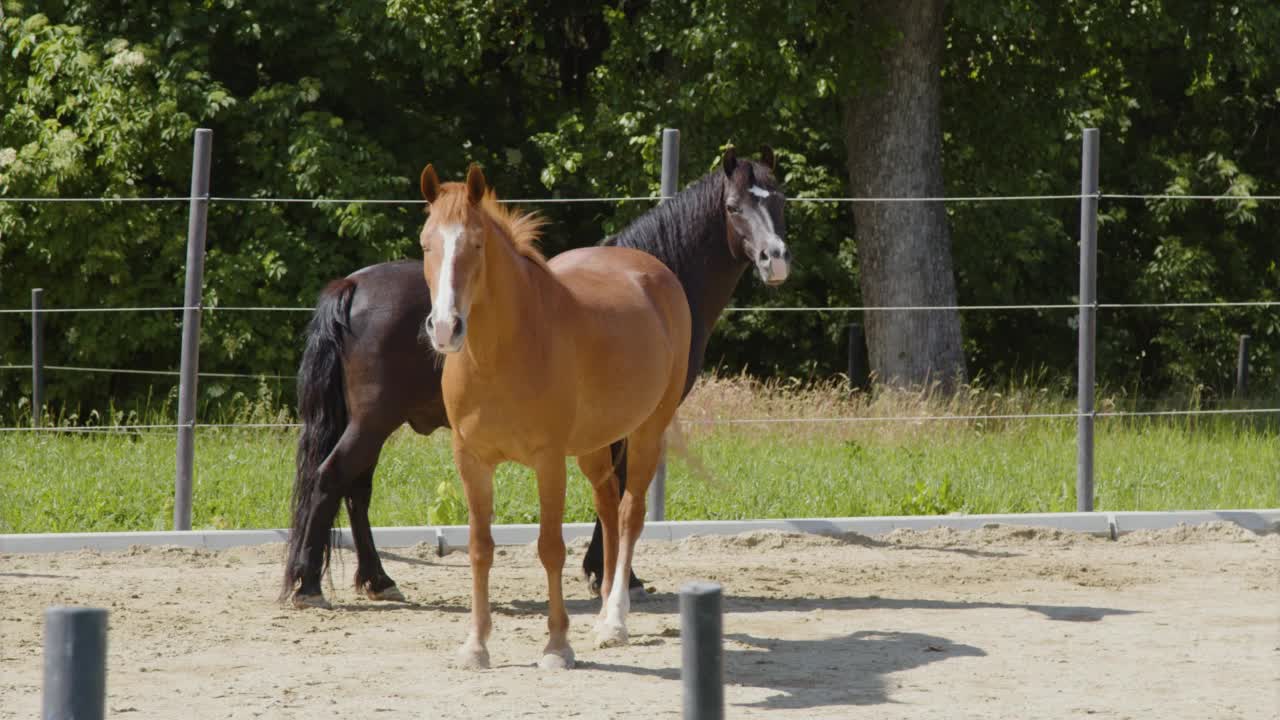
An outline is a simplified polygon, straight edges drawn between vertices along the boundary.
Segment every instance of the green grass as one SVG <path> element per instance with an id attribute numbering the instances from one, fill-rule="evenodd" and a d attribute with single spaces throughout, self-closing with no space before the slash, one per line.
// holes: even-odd
<path id="1" fill-rule="evenodd" d="M 970 423 L 852 426 L 688 426 L 689 445 L 714 476 L 711 485 L 691 476 L 683 461 L 673 459 L 668 484 L 667 514 L 670 519 L 726 519 L 903 514 L 1067 511 L 1075 509 L 1075 422 L 1068 420 L 1025 420 L 983 427 Z M 0 533 L 142 530 L 163 530 L 171 527 L 175 440 L 172 431 L 91 435 L 0 433 Z M 1280 435 L 1275 426 L 1221 419 L 1205 422 L 1099 419 L 1097 434 L 1096 507 L 1100 510 L 1153 510 L 1280 507 Z M 209 429 L 197 433 L 193 525 L 198 528 L 284 528 L 293 470 L 294 432 Z M 424 438 L 403 429 L 387 443 L 375 479 L 372 519 L 375 525 L 418 525 L 435 522 L 465 522 L 445 432 Z M 496 509 L 500 522 L 537 522 L 536 488 L 529 472 L 510 464 L 497 473 Z M 590 486 L 572 466 L 567 502 L 568 521 L 592 520 Z M 693 399 L 685 419 L 698 419 L 716 404 Z"/>

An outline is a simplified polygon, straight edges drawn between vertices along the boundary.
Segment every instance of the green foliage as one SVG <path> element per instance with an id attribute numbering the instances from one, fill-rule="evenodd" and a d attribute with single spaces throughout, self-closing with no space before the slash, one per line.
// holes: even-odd
<path id="1" fill-rule="evenodd" d="M 774 145 L 790 197 L 847 195 L 844 106 L 859 87 L 878 81 L 880 52 L 896 35 L 860 3 L 627 0 L 593 7 L 573 3 L 397 0 L 385 4 L 264 0 L 137 4 L 0 0 L 0 196 L 184 196 L 189 185 L 191 132 L 200 125 L 214 129 L 213 191 L 220 196 L 415 198 L 417 172 L 430 160 L 449 178 L 477 160 L 505 196 L 656 194 L 662 127 L 681 128 L 684 181 L 711 170 L 725 145 L 753 155 L 760 143 Z M 1184 0 L 1104 3 L 990 0 L 950 4 L 942 63 L 945 182 L 950 195 L 1071 193 L 1078 187 L 1079 129 L 1102 128 L 1102 190 L 1250 196 L 1280 189 L 1280 5 L 1264 0 L 1212 5 Z M 187 211 L 184 203 L 0 204 L 0 308 L 24 307 L 32 286 L 44 286 L 50 307 L 181 305 Z M 1280 212 L 1275 202 L 1103 201 L 1099 291 L 1102 302 L 1279 299 L 1280 247 L 1272 237 Z M 413 205 L 222 203 L 211 206 L 204 300 L 208 308 L 247 305 L 309 306 L 326 281 L 375 261 L 412 256 L 421 210 Z M 1254 385 L 1271 387 L 1280 377 L 1280 317 L 1270 309 L 1104 311 L 1100 320 L 1099 376 L 1156 395 L 1200 385 L 1219 396 L 1229 386 L 1237 334 L 1252 334 Z M 1070 303 L 1076 295 L 1076 202 L 949 204 L 960 303 Z M 787 210 L 788 239 L 797 263 L 786 286 L 770 290 L 747 276 L 734 302 L 740 305 L 860 305 L 854 221 L 848 204 L 791 203 Z M 708 352 L 708 363 L 766 374 L 827 375 L 844 369 L 844 314 L 727 314 Z M 54 315 L 48 321 L 48 363 L 171 371 L 179 362 L 177 313 Z M 978 375 L 1005 377 L 1043 367 L 1069 377 L 1075 357 L 1074 312 L 967 312 L 963 318 L 968 365 Z M 213 312 L 204 314 L 201 370 L 289 375 L 297 365 L 306 314 Z M 173 387 L 135 376 L 58 374 L 48 385 L 55 412 L 72 413 L 132 397 L 172 398 Z M 636 217 L 644 203 L 549 207 L 548 252 L 591 243 Z M 0 324 L 0 364 L 27 363 L 28 326 L 11 315 Z M 24 373 L 0 373 L 0 408 L 29 393 Z M 204 404 L 253 389 L 229 380 L 201 390 Z"/>
<path id="2" fill-rule="evenodd" d="M 469 515 L 466 504 L 459 491 L 457 482 L 450 480 L 446 480 L 439 483 L 436 488 L 435 496 L 427 510 L 427 523 L 433 525 L 462 525 L 467 524 Z"/>
<path id="3" fill-rule="evenodd" d="M 917 480 L 913 487 L 913 492 L 900 500 L 897 514 L 906 515 L 937 515 L 963 511 L 965 507 L 963 500 L 958 495 L 951 484 L 950 478 L 943 478 L 940 482 L 930 483 L 923 480 Z"/>

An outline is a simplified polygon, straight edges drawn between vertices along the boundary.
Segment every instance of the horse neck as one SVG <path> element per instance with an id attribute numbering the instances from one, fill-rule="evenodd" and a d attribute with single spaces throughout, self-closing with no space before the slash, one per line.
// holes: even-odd
<path id="1" fill-rule="evenodd" d="M 734 258 L 728 250 L 727 228 L 715 237 L 699 238 L 698 242 L 716 243 L 718 250 L 708 257 L 706 263 L 700 263 L 685 277 L 680 278 L 689 301 L 693 320 L 702 331 L 701 338 L 707 338 L 718 319 L 730 302 L 737 285 L 749 264 L 743 260 Z"/>
<path id="2" fill-rule="evenodd" d="M 465 351 L 475 367 L 483 371 L 505 366 L 515 356 L 529 350 L 528 344 L 541 335 L 540 329 L 544 324 L 540 319 L 550 289 L 544 285 L 554 280 L 532 261 L 518 253 L 509 241 L 500 237 L 491 237 L 486 240 L 484 252 L 484 297 L 475 299 L 469 318 Z M 518 352 L 512 345 L 518 341 L 522 345 Z"/>
<path id="3" fill-rule="evenodd" d="M 651 252 L 675 272 L 686 292 L 695 326 L 702 331 L 694 336 L 707 338 L 720 315 L 728 305 L 735 289 L 748 265 L 745 259 L 733 257 L 729 249 L 730 237 L 723 197 L 724 174 L 714 171 L 681 192 L 676 197 L 652 210 L 656 237 L 635 237 L 632 246 Z"/>

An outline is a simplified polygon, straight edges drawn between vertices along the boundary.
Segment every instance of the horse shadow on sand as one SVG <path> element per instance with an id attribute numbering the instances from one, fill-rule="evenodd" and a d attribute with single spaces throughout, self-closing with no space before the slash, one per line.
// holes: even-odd
<path id="1" fill-rule="evenodd" d="M 891 675 L 943 660 L 986 657 L 984 649 L 923 633 L 865 630 L 829 638 L 795 640 L 733 632 L 724 636 L 725 685 L 775 690 L 767 698 L 740 706 L 782 710 L 887 703 L 899 686 Z M 725 614 L 763 612 L 800 613 L 823 610 L 963 610 L 1002 609 L 1034 612 L 1053 622 L 1097 622 L 1107 617 L 1134 614 L 1140 611 L 1086 606 L 954 601 L 910 598 L 850 597 L 777 598 L 727 595 L 723 600 Z M 680 680 L 680 667 L 649 667 L 582 660 L 581 666 L 590 670 Z M 632 605 L 632 612 L 678 615 L 678 595 L 657 592 Z M 519 601 L 494 605 L 495 613 L 545 612 L 545 603 Z M 632 642 L 640 645 L 679 641 L 670 630 L 654 636 L 634 635 Z M 571 612 L 594 613 L 599 607 L 599 600 L 570 600 Z"/>
<path id="2" fill-rule="evenodd" d="M 944 610 L 948 611 L 988 609 L 1035 611 L 1050 620 L 1072 622 L 1095 622 L 1110 616 L 1135 614 L 1141 611 L 1085 606 L 1040 604 L 882 597 L 877 595 L 832 597 L 784 597 L 750 596 L 725 594 L 723 601 L 724 613 L 841 611 L 886 609 L 893 610 Z M 674 615 L 679 614 L 679 596 L 675 593 L 650 593 L 632 601 L 630 612 Z M 504 603 L 494 603 L 493 612 L 507 614 L 546 613 L 546 601 L 515 600 Z M 599 612 L 600 599 L 565 599 L 568 612 L 585 614 Z"/>
<path id="3" fill-rule="evenodd" d="M 735 633 L 724 637 L 725 686 L 762 688 L 776 692 L 761 700 L 736 705 L 776 710 L 855 705 L 874 705 L 889 702 L 892 690 L 897 686 L 888 675 L 948 659 L 986 656 L 982 649 L 928 634 L 905 632 L 860 631 L 836 637 L 816 640 L 788 640 Z M 579 666 L 589 670 L 656 677 L 679 682 L 679 667 L 649 668 L 584 660 Z"/>

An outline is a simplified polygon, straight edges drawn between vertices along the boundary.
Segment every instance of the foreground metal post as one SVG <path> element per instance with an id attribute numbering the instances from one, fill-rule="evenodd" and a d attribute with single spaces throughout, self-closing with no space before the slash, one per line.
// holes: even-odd
<path id="1" fill-rule="evenodd" d="M 662 160 L 660 193 L 663 198 L 670 198 L 678 192 L 679 151 L 679 130 L 667 128 L 662 131 Z M 653 521 L 661 521 L 665 519 L 666 455 L 664 451 L 649 489 L 647 504 L 647 519 Z"/>
<path id="2" fill-rule="evenodd" d="M 40 287 L 31 290 L 32 316 L 31 352 L 32 374 L 32 427 L 40 427 L 42 422 L 44 403 L 44 375 L 43 371 L 44 349 L 43 319 L 42 310 L 42 297 L 43 291 Z"/>
<path id="3" fill-rule="evenodd" d="M 201 317 L 203 272 L 206 240 L 212 130 L 199 129 L 195 131 L 189 217 L 180 377 L 174 516 L 174 530 L 191 530 L 193 464 L 194 458 L 194 430 L 198 372 L 198 353 Z"/>
<path id="4" fill-rule="evenodd" d="M 1077 466 L 1077 512 L 1091 512 L 1094 508 L 1094 451 L 1097 285 L 1096 259 L 1097 221 L 1099 182 L 1099 131 L 1093 128 L 1084 130 L 1082 141 L 1082 164 L 1080 214 L 1080 268 L 1078 342 L 1078 409 Z"/>
<path id="5" fill-rule="evenodd" d="M 851 322 L 847 327 L 848 336 L 847 341 L 847 374 L 851 388 L 866 390 L 869 386 L 869 365 L 865 340 L 865 332 L 861 324 Z"/>
<path id="6" fill-rule="evenodd" d="M 724 670 L 722 640 L 722 590 L 720 584 L 708 582 L 694 582 L 685 585 L 680 591 L 681 641 L 682 654 L 683 718 L 687 720 L 718 720 L 724 717 Z"/>
<path id="7" fill-rule="evenodd" d="M 46 720 L 101 720 L 105 714 L 107 610 L 98 608 L 72 607 L 50 607 L 45 610 L 42 717 Z"/>
<path id="8" fill-rule="evenodd" d="M 1244 334 L 1239 336 L 1239 341 L 1236 372 L 1235 393 L 1236 398 L 1243 399 L 1247 396 L 1249 378 L 1249 352 L 1251 339 L 1250 335 Z"/>

